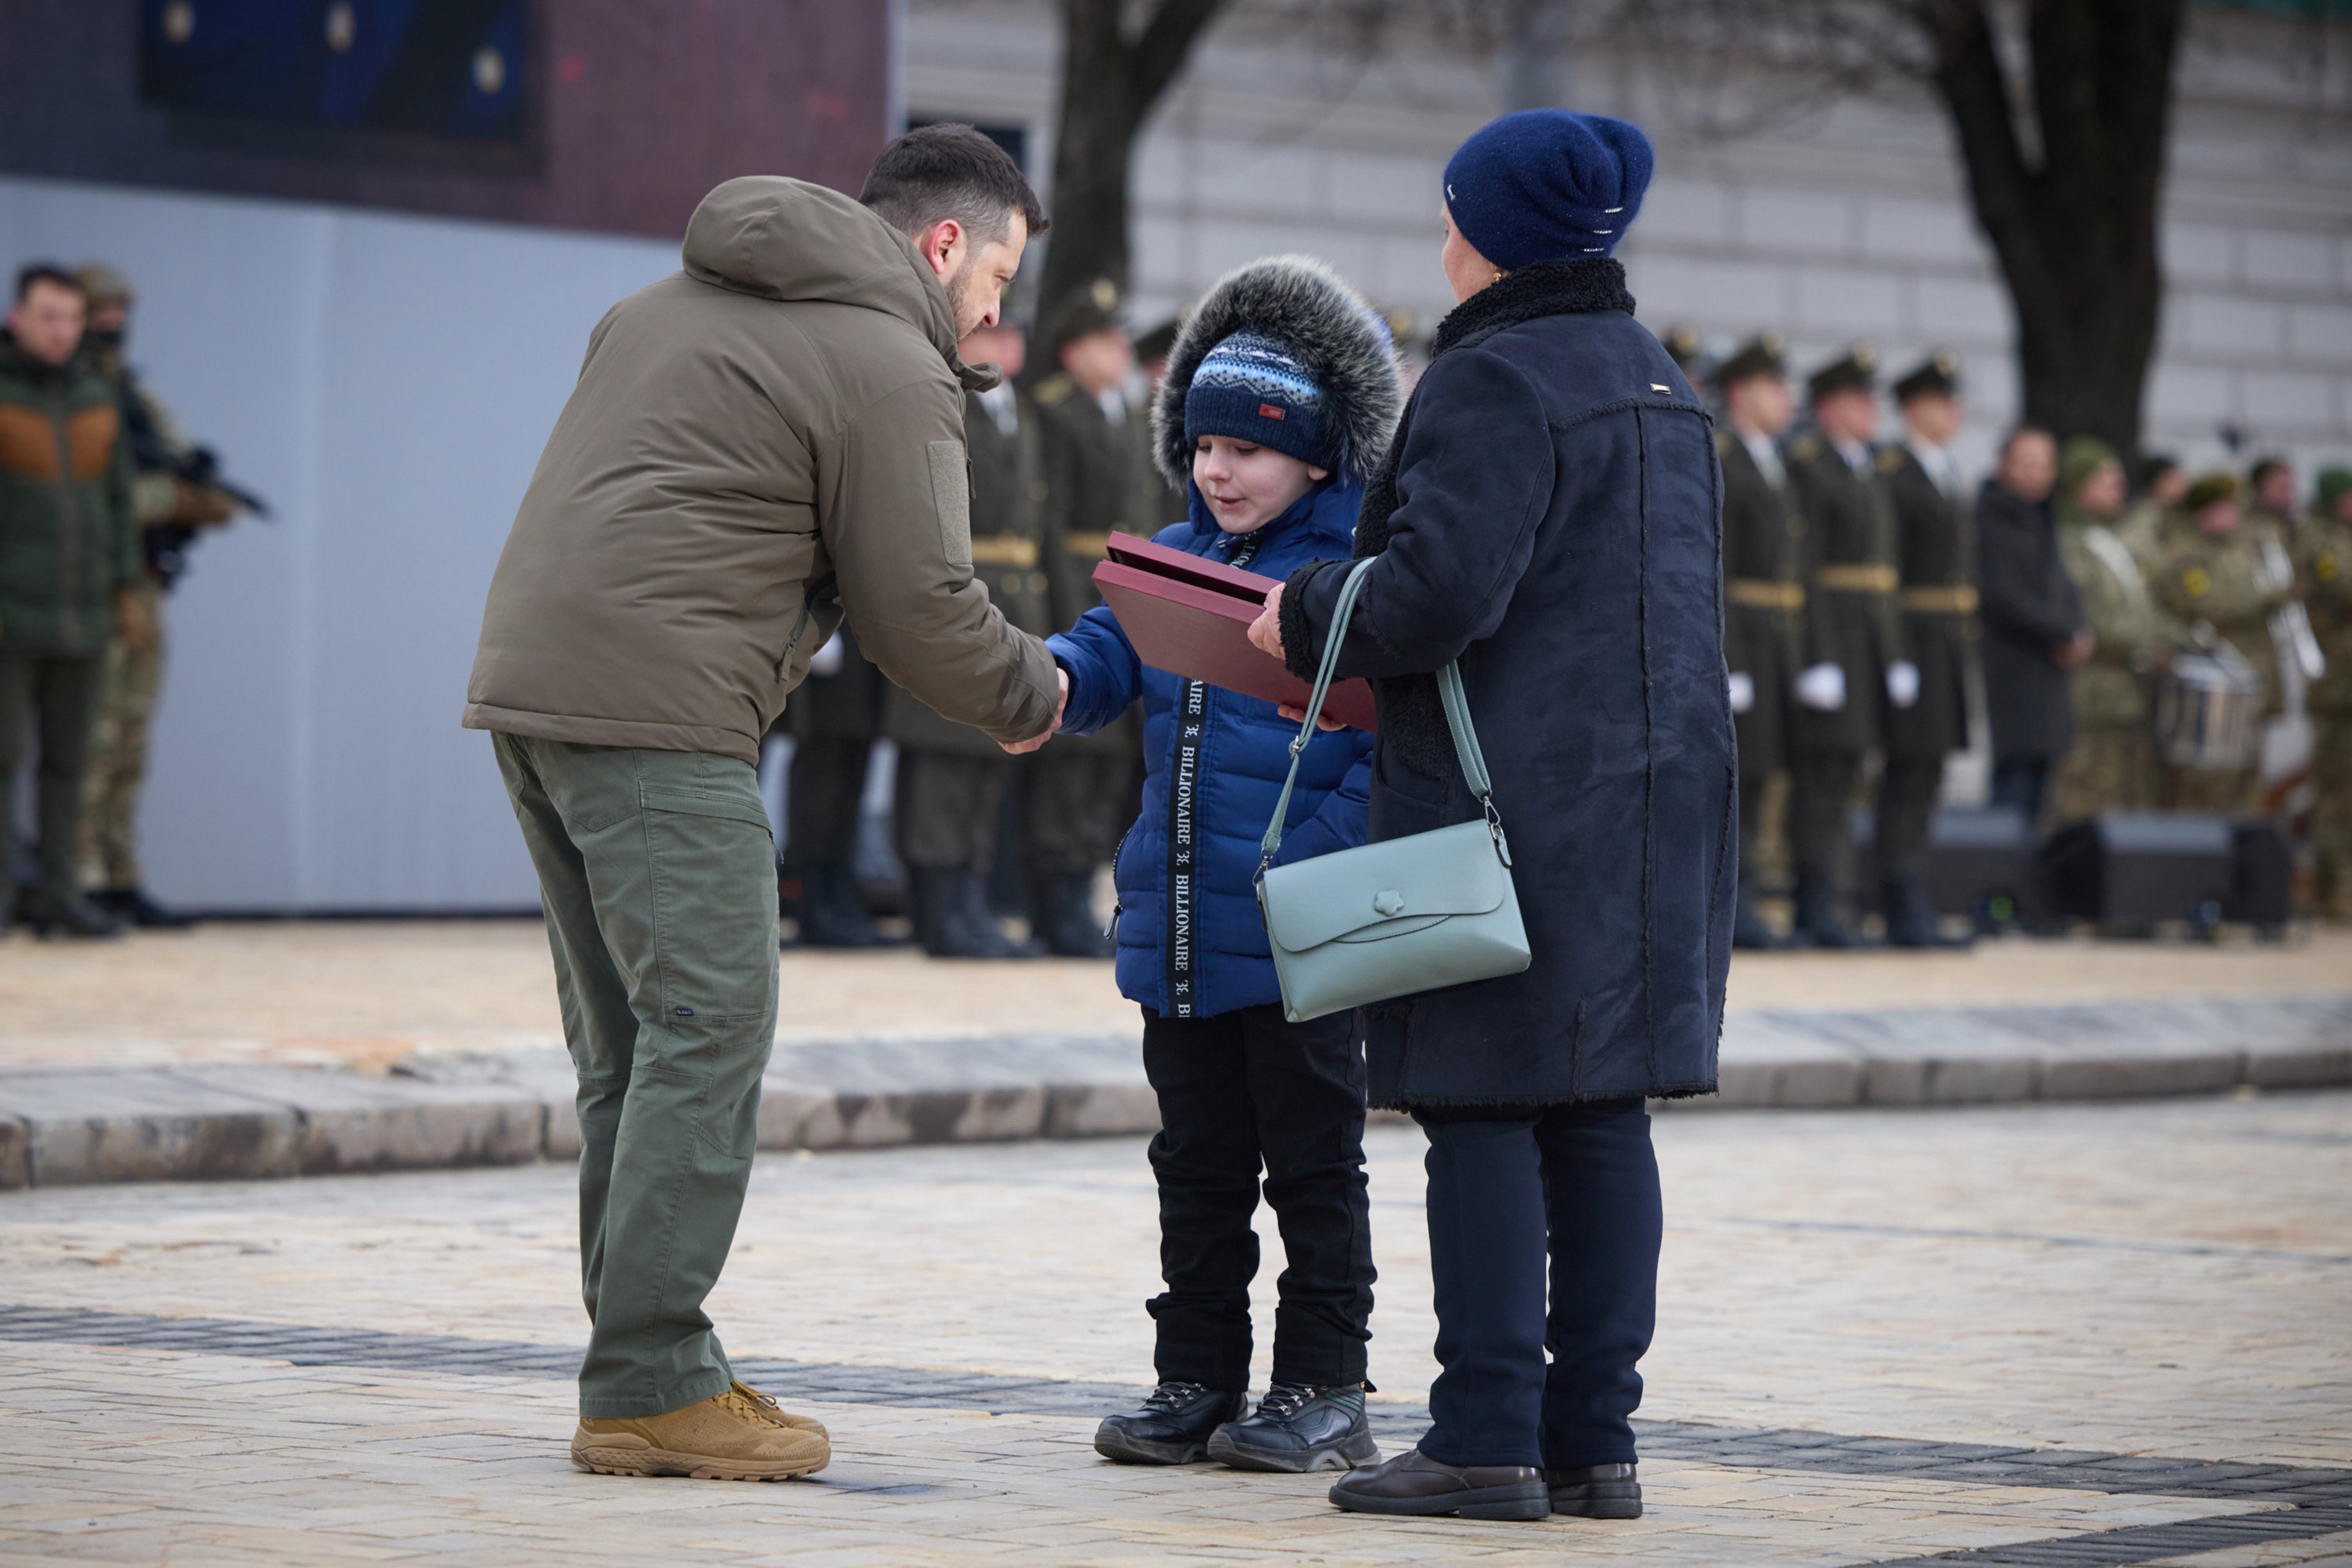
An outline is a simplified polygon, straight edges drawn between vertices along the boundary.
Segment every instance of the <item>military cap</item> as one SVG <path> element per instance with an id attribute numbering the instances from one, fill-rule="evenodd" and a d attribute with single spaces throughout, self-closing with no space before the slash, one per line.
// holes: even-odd
<path id="1" fill-rule="evenodd" d="M 2077 435 L 2065 442 L 2060 456 L 2058 483 L 2061 495 L 2071 496 L 2077 487 L 2104 464 L 2119 461 L 2115 449 L 2106 443 L 2094 436 Z"/>
<path id="2" fill-rule="evenodd" d="M 1070 292 L 1044 314 L 1039 333 L 1049 359 L 1068 343 L 1103 329 L 1122 328 L 1119 312 L 1122 302 L 1118 288 L 1108 277 L 1097 277 Z"/>
<path id="3" fill-rule="evenodd" d="M 1704 344 L 1697 331 L 1689 323 L 1676 323 L 1670 326 L 1660 340 L 1669 356 L 1686 377 L 1696 375 L 1703 368 L 1705 358 Z"/>
<path id="4" fill-rule="evenodd" d="M 2352 490 L 2352 468 L 2338 465 L 2322 469 L 2317 476 L 2315 491 L 2319 509 L 2331 513 L 2342 497 Z"/>
<path id="5" fill-rule="evenodd" d="M 2200 476 L 2191 486 L 2184 497 L 2182 504 L 2186 510 L 2194 513 L 2218 502 L 2236 499 L 2240 493 L 2240 482 L 2235 475 L 2216 469 Z"/>
<path id="6" fill-rule="evenodd" d="M 1952 395 L 1958 392 L 1960 383 L 1960 365 L 1958 357 L 1948 349 L 1938 348 L 1925 361 L 1895 383 L 1893 390 L 1898 402 L 1927 395 Z"/>
<path id="7" fill-rule="evenodd" d="M 1164 321 L 1136 339 L 1134 348 L 1137 359 L 1146 361 L 1167 359 L 1185 319 L 1180 314 Z"/>
<path id="8" fill-rule="evenodd" d="M 1729 357 L 1717 368 L 1716 380 L 1725 387 L 1748 379 L 1762 376 L 1786 376 L 1787 365 L 1783 345 L 1777 334 L 1764 331 L 1737 347 Z"/>
<path id="9" fill-rule="evenodd" d="M 90 260 L 79 264 L 73 274 L 82 288 L 91 308 L 95 309 L 109 306 L 131 307 L 136 300 L 135 289 L 126 276 L 117 268 L 103 261 Z"/>
<path id="10" fill-rule="evenodd" d="M 1811 400 L 1818 401 L 1833 393 L 1849 389 L 1874 390 L 1878 365 L 1875 350 L 1867 341 L 1856 341 L 1845 355 L 1814 371 L 1808 381 L 1808 394 Z"/>

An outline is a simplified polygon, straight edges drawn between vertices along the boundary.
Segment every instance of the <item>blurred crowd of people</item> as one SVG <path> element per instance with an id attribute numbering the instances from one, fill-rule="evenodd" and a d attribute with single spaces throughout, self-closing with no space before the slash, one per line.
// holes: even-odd
<path id="1" fill-rule="evenodd" d="M 136 821 L 166 653 L 164 603 L 196 536 L 262 504 L 218 477 L 213 455 L 192 441 L 124 355 L 136 293 L 121 271 L 96 260 L 73 267 L 40 261 L 19 269 L 0 347 L 0 934 L 17 922 L 41 934 L 108 937 L 131 925 L 173 927 L 187 922 L 149 896 L 139 862 Z M 34 740 L 37 830 L 28 855 L 16 843 L 16 782 L 26 740 Z"/>
<path id="2" fill-rule="evenodd" d="M 2004 434 L 1994 472 L 1971 487 L 1951 455 L 1965 413 L 1958 361 L 1941 350 L 1895 377 L 1890 389 L 1900 432 L 1888 441 L 1877 358 L 1862 344 L 1795 382 L 1778 340 L 1766 333 L 1710 362 L 1688 331 L 1674 329 L 1667 346 L 1717 407 L 1723 473 L 1727 650 L 1742 776 L 1741 946 L 1865 946 L 1859 909 L 1875 904 L 1887 943 L 1915 947 L 1963 943 L 1929 901 L 1923 876 L 1948 758 L 1979 741 L 1990 754 L 1990 801 L 2042 830 L 2108 811 L 2180 810 L 2274 820 L 2305 852 L 2313 902 L 2331 919 L 2352 917 L 2352 467 L 2326 467 L 2307 493 L 2285 457 L 2193 475 L 2165 455 L 2126 455 L 2095 436 L 2021 425 Z M 1859 800 L 1874 804 L 1875 889 L 1850 887 L 1851 810 Z M 1786 928 L 1767 916 L 1762 849 L 1786 843 L 1792 911 Z"/>

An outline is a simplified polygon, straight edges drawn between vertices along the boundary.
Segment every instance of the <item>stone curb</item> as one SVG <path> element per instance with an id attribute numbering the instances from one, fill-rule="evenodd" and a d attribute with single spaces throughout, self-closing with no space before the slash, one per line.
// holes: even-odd
<path id="1" fill-rule="evenodd" d="M 577 1157 L 580 1142 L 570 1061 L 551 1052 L 415 1059 L 389 1079 L 320 1069 L 244 1065 L 183 1065 L 110 1070 L 22 1070 L 0 1074 L 0 1189 L 163 1179 L 232 1179 L 493 1165 Z M 1864 1011 L 1780 1011 L 1733 1015 L 1723 1032 L 1719 1096 L 1667 1103 L 1668 1109 L 1937 1106 L 2128 1098 L 2352 1084 L 2352 993 L 2311 997 Z M 850 1148 L 1139 1134 L 1157 1130 L 1160 1117 L 1132 1037 L 1102 1034 L 779 1045 L 763 1081 L 758 1145 L 764 1150 Z"/>

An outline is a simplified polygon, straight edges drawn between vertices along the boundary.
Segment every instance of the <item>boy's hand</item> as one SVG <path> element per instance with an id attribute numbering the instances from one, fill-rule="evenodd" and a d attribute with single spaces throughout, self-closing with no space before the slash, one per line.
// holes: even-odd
<path id="1" fill-rule="evenodd" d="M 1278 660 L 1284 659 L 1285 653 L 1282 642 L 1279 617 L 1280 605 L 1286 584 L 1277 583 L 1266 596 L 1263 612 L 1249 628 L 1248 637 L 1253 645 Z M 1292 716 L 1303 717 L 1303 713 Z"/>
<path id="2" fill-rule="evenodd" d="M 1000 744 L 1003 749 L 1012 755 L 1026 755 L 1041 748 L 1060 727 L 1069 695 L 1069 677 L 1066 669 L 1056 666 L 1058 688 L 1056 709 L 1053 724 L 1047 730 L 1025 741 Z"/>

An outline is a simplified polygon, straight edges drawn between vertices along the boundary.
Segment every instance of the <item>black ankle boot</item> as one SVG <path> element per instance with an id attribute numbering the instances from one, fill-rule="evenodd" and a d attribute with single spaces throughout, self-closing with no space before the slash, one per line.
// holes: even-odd
<path id="1" fill-rule="evenodd" d="M 865 907 L 851 867 L 844 862 L 811 862 L 803 871 L 800 939 L 802 946 L 822 948 L 866 948 L 887 945 Z"/>
<path id="2" fill-rule="evenodd" d="M 121 919 L 79 895 L 61 900 L 40 896 L 20 904 L 18 914 L 37 936 L 59 936 L 84 938 L 104 938 L 120 936 L 124 929 Z"/>
<path id="3" fill-rule="evenodd" d="M 1835 898 L 1828 885 L 1815 879 L 1800 877 L 1796 894 L 1796 926 L 1798 934 L 1814 946 L 1834 949 L 1857 949 L 1873 946 L 1865 936 L 1844 923 L 1837 912 Z"/>
<path id="4" fill-rule="evenodd" d="M 1965 947 L 1972 945 L 1972 937 L 1945 937 L 1921 877 L 1914 874 L 1890 877 L 1883 883 L 1882 895 L 1886 925 L 1886 941 L 1891 946 L 1910 948 L 1937 948 Z"/>
<path id="5" fill-rule="evenodd" d="M 195 924 L 194 917 L 163 907 L 154 903 L 142 887 L 135 885 L 93 890 L 87 895 L 89 902 L 130 925 L 144 929 L 185 929 Z"/>
<path id="6" fill-rule="evenodd" d="M 1737 897 L 1732 944 L 1735 948 L 1751 950 L 1783 950 L 1795 945 L 1792 939 L 1777 932 L 1765 918 L 1758 906 L 1752 884 L 1744 878 L 1739 883 Z"/>
<path id="7" fill-rule="evenodd" d="M 1370 1433 L 1361 1384 L 1321 1387 L 1276 1384 L 1251 1416 L 1219 1427 L 1207 1442 L 1207 1457 L 1237 1469 L 1298 1473 L 1327 1469 L 1345 1469 L 1378 1462 L 1381 1454 Z"/>
<path id="8" fill-rule="evenodd" d="M 1634 1463 L 1616 1463 L 1570 1469 L 1545 1469 L 1553 1514 L 1599 1519 L 1635 1519 L 1643 1515 L 1642 1493 Z"/>
<path id="9" fill-rule="evenodd" d="M 1248 1406 L 1245 1393 L 1219 1391 L 1186 1381 L 1163 1381 L 1137 1410 L 1107 1417 L 1099 1426 L 1093 1447 L 1104 1457 L 1123 1463 L 1177 1465 L 1198 1461 L 1205 1456 L 1208 1439 L 1218 1428 L 1246 1415 Z"/>
<path id="10" fill-rule="evenodd" d="M 1115 956 L 1115 946 L 1095 921 L 1092 904 L 1093 876 L 1089 873 L 1055 875 L 1043 880 L 1036 895 L 1037 915 L 1034 925 L 1047 951 L 1062 957 L 1107 958 Z"/>

